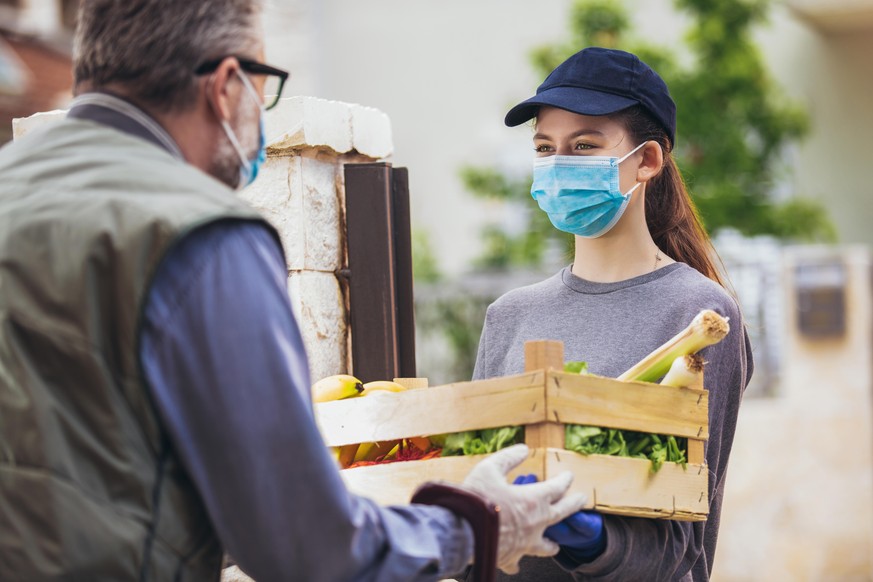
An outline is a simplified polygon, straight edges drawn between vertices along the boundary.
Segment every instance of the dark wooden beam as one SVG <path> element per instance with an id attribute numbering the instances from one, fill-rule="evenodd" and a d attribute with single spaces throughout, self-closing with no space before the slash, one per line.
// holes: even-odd
<path id="1" fill-rule="evenodd" d="M 346 218 L 349 282 L 349 301 L 352 353 L 352 372 L 363 382 L 415 376 L 415 354 L 412 283 L 412 269 L 408 174 L 405 168 L 393 168 L 387 162 L 345 165 Z"/>

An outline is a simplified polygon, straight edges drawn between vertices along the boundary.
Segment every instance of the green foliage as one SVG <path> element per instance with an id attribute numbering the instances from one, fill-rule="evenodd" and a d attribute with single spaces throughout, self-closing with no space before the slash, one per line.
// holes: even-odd
<path id="1" fill-rule="evenodd" d="M 765 22 L 771 0 L 674 0 L 675 7 L 692 18 L 685 49 L 693 62 L 682 67 L 671 50 L 630 40 L 628 13 L 619 0 L 576 0 L 571 9 L 567 41 L 535 48 L 530 61 L 543 78 L 560 63 L 586 45 L 625 49 L 638 55 L 664 78 L 677 105 L 677 160 L 709 232 L 731 227 L 747 235 L 769 234 L 786 240 L 835 241 L 835 230 L 824 208 L 813 200 L 797 196 L 781 204 L 770 196 L 783 165 L 785 147 L 799 141 L 809 132 L 809 118 L 802 108 L 788 99 L 767 72 L 760 52 L 751 37 L 753 28 Z M 493 225 L 484 231 L 485 249 L 481 264 L 498 267 L 538 264 L 548 239 L 568 237 L 554 230 L 543 213 L 531 212 L 527 232 L 512 237 Z M 468 190 L 477 197 L 517 202 L 531 206 L 528 180 L 510 181 L 492 169 L 464 168 L 460 174 Z"/>
<path id="2" fill-rule="evenodd" d="M 818 241 L 837 242 L 837 231 L 830 221 L 822 220 L 822 209 L 816 202 L 802 198 L 795 198 L 773 208 L 774 221 L 773 230 L 780 238 L 804 242 L 814 242 Z"/>
<path id="3" fill-rule="evenodd" d="M 422 301 L 421 296 L 417 295 L 415 310 L 416 325 L 422 334 L 429 335 L 435 332 L 444 337 L 450 349 L 450 363 L 442 367 L 439 371 L 449 381 L 471 377 L 475 365 L 479 340 L 487 308 L 494 298 L 479 296 L 474 294 L 448 293 L 440 297 Z M 421 349 L 423 345 L 419 342 L 416 349 Z"/>
<path id="4" fill-rule="evenodd" d="M 439 281 L 442 277 L 427 231 L 417 230 L 412 231 L 412 242 L 413 276 L 415 281 L 426 283 L 434 283 Z"/>
<path id="5" fill-rule="evenodd" d="M 769 0 L 676 0 L 676 6 L 690 13 L 694 23 L 687 35 L 687 42 L 696 59 L 695 66 L 664 76 L 677 104 L 677 150 L 680 166 L 686 175 L 703 219 L 710 230 L 732 227 L 747 235 L 770 234 L 784 238 L 816 239 L 833 231 L 824 211 L 810 200 L 794 199 L 788 205 L 815 211 L 807 214 L 803 225 L 785 224 L 785 220 L 797 213 L 773 201 L 770 195 L 785 146 L 802 139 L 808 132 L 808 117 L 801 107 L 787 99 L 766 71 L 759 51 L 751 38 L 751 28 L 766 19 Z"/>
<path id="6" fill-rule="evenodd" d="M 477 168 L 468 166 L 461 169 L 461 178 L 467 189 L 478 198 L 497 200 L 512 204 L 526 213 L 527 227 L 523 233 L 514 236 L 507 233 L 498 226 L 487 226 L 482 233 L 484 252 L 477 261 L 477 267 L 494 268 L 507 268 L 511 266 L 536 266 L 540 264 L 545 250 L 551 241 L 556 240 L 572 256 L 574 237 L 554 228 L 545 213 L 537 211 L 531 196 L 531 179 L 513 180 L 490 168 Z"/>

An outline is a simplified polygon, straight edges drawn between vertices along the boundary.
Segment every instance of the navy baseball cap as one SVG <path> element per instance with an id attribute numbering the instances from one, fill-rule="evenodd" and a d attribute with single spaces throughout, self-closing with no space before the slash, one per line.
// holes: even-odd
<path id="1" fill-rule="evenodd" d="M 624 51 L 594 47 L 589 47 L 573 55 L 553 70 L 537 90 L 536 95 L 516 105 L 506 115 L 505 124 L 511 127 L 519 125 L 535 117 L 540 106 L 553 106 L 583 115 L 608 115 L 638 104 L 650 113 L 666 130 L 671 142 L 675 143 L 676 108 L 665 83 L 651 68 L 634 55 Z"/>

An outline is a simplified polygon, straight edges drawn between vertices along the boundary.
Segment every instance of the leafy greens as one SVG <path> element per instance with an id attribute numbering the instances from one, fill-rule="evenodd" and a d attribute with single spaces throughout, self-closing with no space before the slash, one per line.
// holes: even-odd
<path id="1" fill-rule="evenodd" d="M 469 455 L 485 454 L 494 452 L 519 442 L 523 442 L 523 427 L 518 426 L 496 428 L 445 434 L 442 456 Z"/>
<path id="2" fill-rule="evenodd" d="M 651 471 L 656 474 L 665 462 L 674 462 L 686 467 L 687 439 L 676 437 L 672 435 L 662 435 L 581 425 L 566 425 L 565 430 L 565 448 L 584 455 L 597 454 L 646 459 L 650 460 L 652 464 Z"/>

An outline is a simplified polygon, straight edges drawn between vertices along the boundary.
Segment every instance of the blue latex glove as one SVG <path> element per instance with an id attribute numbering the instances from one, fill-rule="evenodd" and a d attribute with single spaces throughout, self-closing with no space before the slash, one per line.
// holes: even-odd
<path id="1" fill-rule="evenodd" d="M 590 562 L 600 555 L 605 548 L 606 542 L 602 516 L 597 511 L 580 511 L 549 527 L 545 531 L 545 537 L 558 543 L 561 547 L 563 552 L 576 561 L 580 563 Z M 535 483 L 538 478 L 532 474 L 518 476 L 513 483 L 519 485 Z"/>

